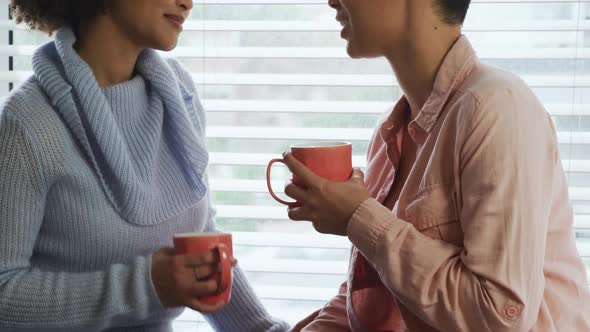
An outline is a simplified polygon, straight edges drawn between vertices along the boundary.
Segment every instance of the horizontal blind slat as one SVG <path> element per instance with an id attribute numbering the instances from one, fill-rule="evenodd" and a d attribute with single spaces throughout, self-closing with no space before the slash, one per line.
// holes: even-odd
<path id="1" fill-rule="evenodd" d="M 320 32 L 336 32 L 341 30 L 341 26 L 334 20 L 285 20 L 281 21 L 273 20 L 189 20 L 183 24 L 184 31 L 234 31 L 279 32 L 290 31 L 303 32 L 307 31 Z M 468 21 L 465 25 L 463 31 L 468 32 L 524 32 L 553 31 L 557 32 L 564 31 L 581 31 L 590 30 L 590 20 L 584 20 L 579 22 L 573 19 L 539 19 L 535 20 L 515 20 L 497 21 L 492 24 L 488 22 L 472 21 Z M 0 20 L 0 29 L 15 30 L 25 30 L 29 28 L 24 24 L 16 24 L 11 20 Z"/>
<path id="2" fill-rule="evenodd" d="M 267 113 L 337 113 L 384 115 L 392 110 L 395 102 L 369 101 L 319 101 L 297 100 L 239 100 L 203 99 L 202 104 L 207 112 L 244 112 Z M 577 104 L 573 105 L 565 104 L 544 104 L 546 110 L 553 116 L 590 116 L 590 104 Z M 14 75 L 7 72 L 0 71 L 0 81 L 5 77 Z M 19 81 L 25 80 L 31 74 L 27 72 L 27 74 L 20 77 Z M 5 96 L 0 96 L 0 105 L 6 100 Z"/>
<path id="3" fill-rule="evenodd" d="M 196 84 L 203 85 L 233 85 L 240 86 L 244 85 L 293 86 L 321 86 L 344 87 L 398 87 L 397 83 L 392 75 L 372 75 L 318 74 L 278 74 L 226 73 L 193 73 L 193 78 Z M 558 75 L 530 75 L 521 77 L 531 87 L 577 88 L 590 87 L 590 76 Z M 0 81 L 21 82 L 27 79 L 31 76 L 32 72 L 28 71 L 0 71 Z"/>
<path id="4" fill-rule="evenodd" d="M 270 154 L 246 153 L 235 153 L 213 152 L 210 155 L 210 164 L 215 165 L 260 166 L 266 166 L 271 159 L 279 157 L 279 155 Z M 583 173 L 590 172 L 590 160 L 563 160 L 562 162 L 564 169 L 568 172 L 581 172 Z M 366 168 L 366 157 L 363 155 L 353 155 L 353 167 Z"/>
<path id="5" fill-rule="evenodd" d="M 218 212 L 217 217 L 220 218 L 243 219 L 278 220 L 288 220 L 286 207 L 283 206 L 278 204 L 272 206 L 256 205 L 217 205 Z M 586 231 L 590 230 L 590 215 L 575 214 L 574 219 L 574 227 L 580 231 Z M 310 244 L 314 247 L 330 247 L 338 243 L 336 239 L 334 242 L 327 242 L 324 246 L 320 243 L 324 237 L 318 237 L 310 236 Z M 293 238 L 293 242 L 285 241 L 284 246 L 289 247 L 299 247 L 304 243 L 299 241 L 303 239 L 297 235 L 289 236 L 285 235 L 289 239 Z M 251 238 L 260 239 L 264 239 L 270 243 L 269 246 L 274 246 L 279 240 L 266 239 L 266 233 L 262 232 L 261 235 L 246 235 Z M 254 240 L 248 242 L 248 237 L 242 240 L 243 245 L 249 245 L 254 246 Z M 276 234 L 270 233 L 273 237 Z M 281 190 L 276 190 L 276 192 L 281 192 Z M 587 255 L 590 256 L 590 251 Z M 343 245 L 343 241 L 340 245 Z M 274 238 L 278 239 L 279 237 Z"/>
<path id="6" fill-rule="evenodd" d="M 238 112 L 291 113 L 343 113 L 366 114 L 383 114 L 388 113 L 392 110 L 395 103 L 394 101 L 383 102 L 377 101 L 335 101 L 331 100 L 327 101 L 291 100 L 264 100 L 258 99 L 254 100 L 242 99 L 222 100 L 224 99 L 203 99 L 202 102 L 207 112 Z M 582 116 L 590 116 L 590 104 L 557 104 L 553 103 L 544 105 L 548 112 L 553 115 Z"/>
<path id="7" fill-rule="evenodd" d="M 225 126 L 210 126 L 207 130 L 207 137 L 212 138 L 261 139 L 307 140 L 323 140 L 366 141 L 371 139 L 374 129 L 370 128 L 321 128 L 299 127 L 281 127 Z M 590 144 L 590 132 L 558 132 L 558 142 L 565 144 Z"/>
<path id="8" fill-rule="evenodd" d="M 178 58 L 213 58 L 217 59 L 230 58 L 270 59 L 274 58 L 283 59 L 348 59 L 346 52 L 342 47 L 336 47 L 334 48 L 326 47 L 213 47 L 177 47 L 174 51 L 168 52 Z M 501 49 L 489 49 L 483 48 L 478 50 L 479 55 L 483 60 L 490 59 L 590 59 L 590 48 L 523 48 Z M 37 46 L 25 45 L 4 45 L 0 47 L 0 56 L 29 56 L 33 54 Z"/>
<path id="9" fill-rule="evenodd" d="M 226 192 L 240 192 L 263 193 L 268 192 L 267 187 L 266 180 L 235 179 L 211 179 L 211 186 L 213 191 Z M 570 199 L 577 201 L 590 201 L 590 187 L 569 187 Z M 287 180 L 286 178 L 285 181 L 272 181 L 273 188 L 276 193 L 282 193 Z"/>
<path id="10" fill-rule="evenodd" d="M 276 232 L 233 232 L 233 244 L 239 246 L 251 246 L 274 247 L 307 248 L 340 249 L 349 249 L 351 245 L 347 238 L 339 236 L 320 234 L 317 233 L 295 234 Z M 232 207 L 226 206 L 220 206 L 220 210 L 227 210 Z M 235 206 L 236 209 L 253 208 L 245 206 Z M 259 209 L 275 209 L 275 207 L 265 207 L 263 206 Z M 279 208 L 284 212 L 285 208 Z"/>
<path id="11" fill-rule="evenodd" d="M 290 274 L 292 273 L 314 275 L 343 275 L 343 280 L 347 269 L 348 261 L 342 261 L 315 260 L 293 259 L 278 259 L 240 258 L 241 265 L 245 272 L 270 273 L 275 273 Z"/>

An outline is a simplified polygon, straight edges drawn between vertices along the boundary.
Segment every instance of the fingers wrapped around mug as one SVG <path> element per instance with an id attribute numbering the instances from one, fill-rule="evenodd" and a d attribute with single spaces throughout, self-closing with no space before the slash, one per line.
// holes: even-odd
<path id="1" fill-rule="evenodd" d="M 175 256 L 175 279 L 177 286 L 185 291 L 192 296 L 198 297 L 215 294 L 218 290 L 219 286 L 214 274 L 219 270 L 219 258 L 215 256 L 212 252 L 203 253 L 179 255 Z"/>
<path id="2" fill-rule="evenodd" d="M 174 235 L 174 248 L 164 248 L 152 255 L 152 281 L 160 301 L 164 307 L 179 307 L 184 306 L 200 312 L 210 313 L 218 310 L 229 302 L 231 294 L 232 280 L 232 268 L 238 262 L 233 258 L 232 239 L 231 234 L 221 233 L 185 233 Z"/>
<path id="3" fill-rule="evenodd" d="M 286 185 L 284 189 L 284 193 L 289 197 L 295 200 L 298 204 L 293 206 L 298 206 L 305 205 L 309 199 L 309 191 L 291 182 L 287 185 Z"/>
<path id="4" fill-rule="evenodd" d="M 212 252 L 193 254 L 174 255 L 174 249 L 168 248 L 164 248 L 155 253 L 152 258 L 152 281 L 160 301 L 164 307 L 179 307 L 184 306 L 189 307 L 200 312 L 214 312 L 226 304 L 222 301 L 212 304 L 204 303 L 198 299 L 205 296 L 210 296 L 217 293 L 219 289 L 218 282 L 214 275 L 218 268 L 219 260 Z"/>

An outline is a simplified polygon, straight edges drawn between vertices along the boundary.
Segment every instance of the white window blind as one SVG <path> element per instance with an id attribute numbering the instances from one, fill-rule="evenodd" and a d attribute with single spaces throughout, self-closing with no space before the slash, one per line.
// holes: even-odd
<path id="1" fill-rule="evenodd" d="M 218 209 L 218 224 L 222 229 L 234 232 L 237 257 L 270 312 L 293 323 L 324 304 L 345 279 L 350 245 L 346 239 L 315 234 L 307 223 L 288 221 L 285 209 L 273 201 L 267 193 L 264 179 L 266 163 L 296 142 L 319 140 L 345 140 L 353 142 L 355 166 L 364 166 L 366 148 L 377 120 L 391 108 L 402 93 L 385 60 L 349 60 L 345 52 L 345 42 L 339 39 L 340 26 L 334 21 L 335 12 L 327 7 L 327 0 L 197 0 L 178 47 L 173 53 L 192 71 L 208 115 L 208 142 L 211 154 L 210 175 L 214 202 Z M 590 268 L 590 1 L 552 0 L 474 0 L 464 29 L 483 61 L 519 74 L 530 85 L 552 115 L 558 131 L 561 155 L 570 181 L 570 197 L 575 210 L 575 225 L 579 251 Z M 48 38 L 9 21 L 7 6 L 2 6 L 0 12 L 0 99 L 31 74 L 31 54 L 37 46 Z M 177 331 L 206 331 L 211 330 L 198 314 L 188 310 L 174 324 Z M 278 168 L 273 178 L 276 190 L 281 191 L 288 176 L 286 170 Z"/>

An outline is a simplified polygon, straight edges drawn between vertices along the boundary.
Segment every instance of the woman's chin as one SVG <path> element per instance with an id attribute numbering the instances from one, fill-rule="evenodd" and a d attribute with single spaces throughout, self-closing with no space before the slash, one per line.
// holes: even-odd
<path id="1" fill-rule="evenodd" d="M 354 43 L 353 43 L 349 41 L 347 47 L 347 54 L 348 54 L 350 58 L 356 59 L 366 57 L 366 56 L 365 52 Z"/>
<path id="2" fill-rule="evenodd" d="M 153 48 L 162 51 L 167 51 L 165 52 L 171 51 L 177 47 L 178 42 L 178 38 L 176 36 L 175 38 L 171 38 L 163 40 L 159 40 Z"/>
<path id="3" fill-rule="evenodd" d="M 381 52 L 376 51 L 366 47 L 361 47 L 357 44 L 353 42 L 349 41 L 347 47 L 347 54 L 348 54 L 350 58 L 356 59 L 363 58 L 376 58 L 382 56 Z"/>
<path id="4" fill-rule="evenodd" d="M 359 53 L 357 49 L 354 44 L 349 41 L 348 42 L 346 50 L 350 58 L 359 58 Z"/>

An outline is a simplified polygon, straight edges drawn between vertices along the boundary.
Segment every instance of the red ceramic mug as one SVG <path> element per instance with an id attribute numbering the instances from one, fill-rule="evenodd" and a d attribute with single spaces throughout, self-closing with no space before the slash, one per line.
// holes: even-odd
<path id="1" fill-rule="evenodd" d="M 214 295 L 199 297 L 198 300 L 205 304 L 212 305 L 216 304 L 220 302 L 229 303 L 231 295 L 232 279 L 232 266 L 231 259 L 233 256 L 232 235 L 225 233 L 182 233 L 174 235 L 174 246 L 176 254 L 201 253 L 205 253 L 211 251 L 215 251 L 219 256 L 221 268 L 214 276 L 218 282 L 218 292 Z"/>
<path id="2" fill-rule="evenodd" d="M 351 143 L 345 142 L 325 142 L 321 143 L 299 144 L 291 146 L 291 151 L 294 157 L 319 176 L 331 181 L 342 182 L 349 180 L 352 174 L 352 147 Z M 274 159 L 269 162 L 267 168 L 266 177 L 268 190 L 272 197 L 280 203 L 292 207 L 302 206 L 297 202 L 288 202 L 278 197 L 274 192 L 271 185 L 271 170 L 274 163 L 284 163 L 284 159 Z M 292 182 L 297 185 L 301 185 L 300 181 L 293 175 Z"/>

